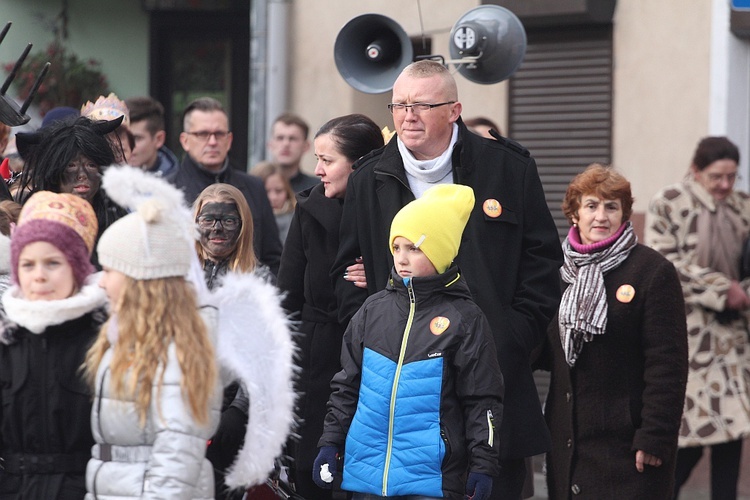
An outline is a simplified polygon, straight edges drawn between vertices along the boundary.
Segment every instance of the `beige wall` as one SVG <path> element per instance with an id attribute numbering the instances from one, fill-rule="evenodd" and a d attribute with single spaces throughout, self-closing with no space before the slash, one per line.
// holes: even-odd
<path id="1" fill-rule="evenodd" d="M 711 37 L 711 1 L 705 0 L 618 0 L 614 21 L 614 102 L 613 163 L 630 179 L 636 201 L 633 209 L 638 212 L 645 211 L 652 196 L 663 186 L 680 180 L 686 172 L 698 139 L 708 134 L 709 94 L 709 60 Z"/>

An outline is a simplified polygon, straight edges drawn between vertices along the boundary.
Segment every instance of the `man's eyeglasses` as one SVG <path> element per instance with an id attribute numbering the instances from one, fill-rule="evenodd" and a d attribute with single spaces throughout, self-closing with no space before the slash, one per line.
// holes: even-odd
<path id="1" fill-rule="evenodd" d="M 198 140 L 203 141 L 208 141 L 211 136 L 215 137 L 217 141 L 221 141 L 226 139 L 230 133 L 229 131 L 217 131 L 213 132 L 207 131 L 199 131 L 197 132 L 186 132 L 187 134 L 195 136 Z"/>
<path id="2" fill-rule="evenodd" d="M 221 216 L 219 217 L 211 215 L 201 215 L 196 218 L 199 228 L 204 229 L 211 229 L 215 226 L 217 222 L 220 223 L 223 228 L 227 230 L 231 230 L 235 229 L 241 225 L 241 219 L 233 216 Z"/>
<path id="3" fill-rule="evenodd" d="M 388 104 L 388 108 L 392 114 L 401 113 L 405 113 L 407 109 L 411 109 L 413 113 L 417 114 L 428 111 L 433 108 L 451 104 L 455 103 L 455 101 L 448 101 L 444 102 L 435 104 L 425 103 L 415 103 L 411 104 L 397 103 L 392 103 Z"/>

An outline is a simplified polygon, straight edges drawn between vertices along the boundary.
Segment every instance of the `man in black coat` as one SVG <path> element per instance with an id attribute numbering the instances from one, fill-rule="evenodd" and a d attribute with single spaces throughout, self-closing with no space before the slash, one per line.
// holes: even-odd
<path id="1" fill-rule="evenodd" d="M 338 254 L 332 272 L 342 321 L 348 321 L 367 296 L 385 288 L 393 261 L 388 248 L 388 232 L 392 219 L 399 209 L 436 183 L 459 183 L 473 187 L 477 201 L 463 235 L 457 262 L 470 287 L 473 297 L 490 321 L 506 386 L 503 420 L 500 427 L 501 475 L 493 484 L 492 498 L 519 500 L 525 477 L 524 458 L 545 452 L 549 448 L 550 438 L 542 414 L 529 362 L 531 351 L 543 340 L 547 326 L 560 303 L 559 269 L 562 264 L 561 246 L 544 194 L 535 163 L 526 149 L 504 138 L 484 139 L 472 133 L 462 124 L 455 80 L 444 66 L 434 61 L 419 61 L 405 68 L 394 84 L 391 108 L 397 135 L 384 147 L 360 159 L 349 179 L 343 211 Z M 360 255 L 363 259 L 366 279 L 354 264 Z"/>
<path id="2" fill-rule="evenodd" d="M 227 114 L 218 100 L 203 96 L 191 102 L 183 113 L 183 131 L 180 135 L 180 142 L 186 154 L 180 168 L 167 179 L 183 191 L 187 202 L 191 204 L 207 186 L 216 183 L 224 183 L 232 185 L 243 193 L 252 212 L 254 231 L 253 235 L 254 251 L 259 261 L 269 267 L 274 276 L 278 273 L 282 247 L 272 209 L 268 200 L 263 182 L 231 166 L 227 156 L 232 144 L 232 132 L 229 131 Z"/>

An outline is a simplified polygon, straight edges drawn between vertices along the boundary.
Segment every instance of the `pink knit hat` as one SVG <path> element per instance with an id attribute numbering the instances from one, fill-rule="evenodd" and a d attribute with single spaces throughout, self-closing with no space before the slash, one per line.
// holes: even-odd
<path id="1" fill-rule="evenodd" d="M 90 204 L 82 198 L 68 193 L 55 193 L 47 191 L 41 191 L 34 194 L 26 201 L 20 214 L 18 224 L 11 236 L 11 270 L 13 283 L 18 284 L 18 262 L 20 254 L 26 245 L 39 241 L 44 241 L 53 245 L 63 253 L 72 268 L 77 287 L 81 287 L 89 275 L 95 271 L 90 259 L 97 233 L 98 227 L 96 216 Z"/>

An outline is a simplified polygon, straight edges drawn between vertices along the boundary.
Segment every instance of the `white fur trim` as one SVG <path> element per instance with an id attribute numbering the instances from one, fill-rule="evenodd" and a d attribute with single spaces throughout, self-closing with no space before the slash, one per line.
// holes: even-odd
<path id="1" fill-rule="evenodd" d="M 293 387 L 294 367 L 294 346 L 288 320 L 280 304 L 280 296 L 277 289 L 253 274 L 238 274 L 229 272 L 222 280 L 222 286 L 210 295 L 210 301 L 219 311 L 217 338 L 217 356 L 222 367 L 244 382 L 250 398 L 249 417 L 244 444 L 224 481 L 231 488 L 263 483 L 273 468 L 275 458 L 279 457 L 294 423 L 295 392 Z"/>
<path id="2" fill-rule="evenodd" d="M 2 297 L 2 301 L 8 319 L 36 334 L 42 333 L 50 326 L 61 324 L 80 317 L 106 304 L 107 300 L 106 293 L 98 286 L 99 272 L 88 277 L 85 284 L 80 291 L 71 297 L 65 299 L 49 301 L 30 301 L 23 298 L 20 289 L 17 285 L 13 286 L 6 291 Z"/>

